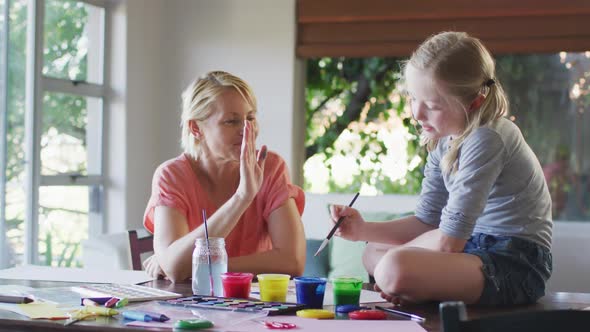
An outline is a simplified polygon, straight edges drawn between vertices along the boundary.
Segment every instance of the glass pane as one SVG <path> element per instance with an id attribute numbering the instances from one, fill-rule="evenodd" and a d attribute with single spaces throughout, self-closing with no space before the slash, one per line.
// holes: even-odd
<path id="1" fill-rule="evenodd" d="M 57 78 L 85 81 L 92 83 L 102 84 L 103 80 L 104 9 L 80 2 L 59 0 L 47 0 L 45 8 L 43 71 L 44 75 Z"/>
<path id="2" fill-rule="evenodd" d="M 83 186 L 53 186 L 49 187 L 40 187 L 39 194 L 40 209 L 39 218 L 39 260 L 42 265 L 73 267 L 82 266 L 82 260 L 81 241 L 88 238 L 89 187 Z"/>
<path id="3" fill-rule="evenodd" d="M 8 247 L 1 250 L 9 266 L 17 264 L 22 264 L 24 251 L 24 238 L 25 196 L 24 187 L 25 183 L 24 144 L 25 83 L 27 20 L 27 0 L 10 0 L 9 13 L 8 75 L 6 121 L 6 153 L 5 194 L 6 204 L 5 209 L 6 243 Z"/>
<path id="4" fill-rule="evenodd" d="M 102 113 L 102 99 L 98 98 L 77 96 L 58 93 L 45 93 L 43 100 L 43 121 L 41 141 L 41 175 L 53 175 L 67 173 L 73 173 L 85 175 L 99 175 L 101 170 L 101 141 Z"/>
<path id="5" fill-rule="evenodd" d="M 581 221 L 590 221 L 590 144 L 590 103 L 590 52 L 576 53 L 561 52 L 557 54 L 513 55 L 497 57 L 498 75 L 509 96 L 511 105 L 511 119 L 519 125 L 525 138 L 534 151 L 542 165 L 551 194 L 554 220 Z"/>
<path id="6" fill-rule="evenodd" d="M 403 88 L 400 81 L 401 59 L 389 58 L 320 58 L 307 60 L 306 113 L 307 132 L 306 137 L 306 160 L 304 166 L 304 190 L 315 193 L 340 192 L 354 193 L 358 191 L 363 195 L 396 194 L 419 194 L 425 153 L 419 145 L 419 138 L 416 127 L 402 92 Z"/>
<path id="7" fill-rule="evenodd" d="M 419 194 L 426 149 L 419 146 L 416 123 L 411 117 L 404 95 L 400 93 L 403 89 L 400 73 L 399 59 L 387 58 L 310 58 L 307 63 L 306 108 L 306 160 L 304 166 L 305 190 L 317 193 L 330 192 L 344 192 L 353 193 L 360 190 L 363 195 L 394 194 Z M 590 144 L 590 55 L 590 51 L 578 53 L 566 52 L 550 54 L 506 55 L 497 57 L 497 74 L 507 93 L 511 104 L 510 118 L 518 125 L 543 167 L 553 201 L 553 220 L 590 221 Z"/>

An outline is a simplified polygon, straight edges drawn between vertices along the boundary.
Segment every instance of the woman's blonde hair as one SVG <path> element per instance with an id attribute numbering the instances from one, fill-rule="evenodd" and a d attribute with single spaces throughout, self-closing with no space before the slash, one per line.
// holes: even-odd
<path id="1" fill-rule="evenodd" d="M 438 85 L 440 93 L 452 109 L 457 108 L 464 112 L 466 116 L 466 124 L 463 132 L 456 138 L 451 141 L 449 149 L 441 161 L 441 168 L 446 174 L 453 173 L 457 170 L 457 164 L 458 152 L 464 140 L 473 130 L 507 114 L 509 105 L 504 90 L 495 75 L 495 63 L 490 53 L 479 40 L 463 32 L 443 32 L 430 37 L 420 45 L 412 55 L 408 63 L 417 69 L 430 72 Z M 485 95 L 485 99 L 478 109 L 469 110 L 470 105 L 481 94 Z M 422 138 L 430 151 L 436 147 L 438 140 Z"/>
<path id="2" fill-rule="evenodd" d="M 214 110 L 211 106 L 220 95 L 228 89 L 234 89 L 240 94 L 253 110 L 257 110 L 257 104 L 255 96 L 249 84 L 240 78 L 224 71 L 211 71 L 195 80 L 186 88 L 182 94 L 181 141 L 181 145 L 184 151 L 197 160 L 199 149 L 199 141 L 191 132 L 189 124 L 190 120 L 202 121 L 208 118 Z"/>

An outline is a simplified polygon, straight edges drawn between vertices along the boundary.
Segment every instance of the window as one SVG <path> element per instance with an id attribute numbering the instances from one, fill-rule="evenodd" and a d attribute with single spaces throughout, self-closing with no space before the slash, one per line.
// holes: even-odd
<path id="1" fill-rule="evenodd" d="M 2 39 L 7 55 L 7 61 L 2 62 L 2 93 L 6 93 L 2 139 L 6 142 L 2 157 L 2 191 L 0 206 L 0 220 L 4 230 L 0 235 L 1 252 L 5 253 L 0 259 L 0 266 L 5 267 L 25 263 L 59 266 L 81 266 L 81 242 L 91 232 L 99 233 L 102 229 L 103 153 L 103 140 L 105 49 L 105 2 L 98 0 L 77 1 L 61 0 L 3 0 L 3 34 L 8 37 Z"/>
<path id="2" fill-rule="evenodd" d="M 557 54 L 537 54 L 497 57 L 498 75 L 509 96 L 511 107 L 510 117 L 521 129 L 525 138 L 537 156 L 543 168 L 552 198 L 553 220 L 582 221 L 590 221 L 590 147 L 587 143 L 590 139 L 590 92 L 589 88 L 590 72 L 590 51 L 585 52 L 561 52 Z"/>
<path id="3" fill-rule="evenodd" d="M 419 194 L 426 149 L 420 147 L 414 121 L 401 93 L 400 70 L 399 61 L 394 58 L 341 58 L 315 58 L 307 61 L 306 112 L 306 161 L 304 165 L 305 190 L 316 193 L 361 191 L 365 195 L 396 193 Z M 553 215 L 555 220 L 590 221 L 590 147 L 587 143 L 590 139 L 590 51 L 543 54 L 511 55 L 497 56 L 497 73 L 508 94 L 511 105 L 510 119 L 519 125 L 527 141 L 537 156 L 543 168 L 553 200 Z"/>
<path id="4" fill-rule="evenodd" d="M 373 195 L 387 193 L 417 194 L 420 188 L 425 151 L 419 147 L 419 139 L 416 126 L 400 90 L 400 60 L 395 58 L 346 58 L 323 58 L 309 60 L 307 64 L 306 113 L 307 132 L 306 139 L 306 161 L 304 165 L 304 187 L 306 191 L 318 193 L 337 192 L 360 192 L 364 195 Z"/>

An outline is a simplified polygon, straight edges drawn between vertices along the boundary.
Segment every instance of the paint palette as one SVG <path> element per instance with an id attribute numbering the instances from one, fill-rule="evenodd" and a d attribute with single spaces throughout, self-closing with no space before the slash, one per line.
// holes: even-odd
<path id="1" fill-rule="evenodd" d="M 264 311 L 268 312 L 268 315 L 277 315 L 294 313 L 298 310 L 303 309 L 304 305 L 295 303 L 277 302 L 265 302 L 253 300 L 233 298 L 227 298 L 211 296 L 196 295 L 192 296 L 158 302 L 162 304 L 191 308 L 196 308 L 213 309 L 248 312 L 257 312 Z"/>

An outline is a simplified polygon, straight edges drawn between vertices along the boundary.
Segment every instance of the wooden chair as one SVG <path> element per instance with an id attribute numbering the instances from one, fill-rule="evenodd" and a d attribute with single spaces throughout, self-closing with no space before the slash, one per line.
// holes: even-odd
<path id="1" fill-rule="evenodd" d="M 439 307 L 441 318 L 441 332 L 490 332 L 494 331 L 509 332 L 524 332 L 528 331 L 535 332 L 574 331 L 590 330 L 590 311 L 574 310 L 553 310 L 516 312 L 491 316 L 468 320 L 464 303 L 462 302 L 442 302 Z"/>
<path id="2" fill-rule="evenodd" d="M 132 266 L 133 270 L 142 270 L 141 254 L 148 252 L 153 252 L 153 235 L 151 234 L 140 238 L 136 230 L 128 230 L 131 258 Z"/>

